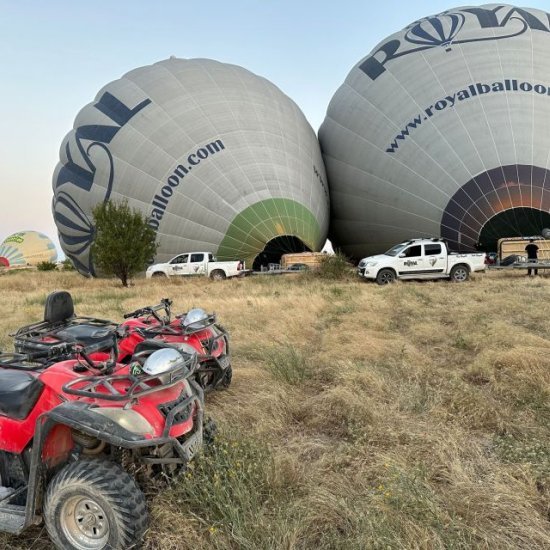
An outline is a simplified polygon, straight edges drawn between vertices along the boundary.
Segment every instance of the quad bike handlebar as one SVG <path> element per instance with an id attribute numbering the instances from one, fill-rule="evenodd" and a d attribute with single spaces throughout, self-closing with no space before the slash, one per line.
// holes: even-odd
<path id="1" fill-rule="evenodd" d="M 146 315 L 150 315 L 154 317 L 159 323 L 166 323 L 170 321 L 171 315 L 171 310 L 172 300 L 166 298 L 162 298 L 159 304 L 151 306 L 146 306 L 125 314 L 123 316 L 124 319 L 140 317 Z M 160 310 L 164 310 L 166 314 L 165 318 L 160 317 L 156 312 Z"/>

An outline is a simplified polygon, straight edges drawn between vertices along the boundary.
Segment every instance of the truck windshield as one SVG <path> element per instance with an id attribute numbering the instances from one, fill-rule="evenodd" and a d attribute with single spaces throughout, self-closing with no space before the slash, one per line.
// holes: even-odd
<path id="1" fill-rule="evenodd" d="M 395 257 L 396 256 L 405 248 L 406 244 L 398 244 L 391 248 L 391 249 L 384 253 L 386 255 Z"/>

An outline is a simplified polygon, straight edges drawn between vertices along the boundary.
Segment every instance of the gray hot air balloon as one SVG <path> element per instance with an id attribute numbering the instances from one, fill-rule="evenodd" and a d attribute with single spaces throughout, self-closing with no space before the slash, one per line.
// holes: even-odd
<path id="1" fill-rule="evenodd" d="M 155 261 L 166 261 L 178 253 L 189 251 L 211 251 L 221 259 L 242 259 L 266 263 L 284 252 L 321 249 L 328 231 L 329 201 L 323 162 L 315 134 L 297 105 L 268 81 L 240 67 L 205 59 L 171 59 L 136 69 L 101 89 L 95 100 L 81 110 L 61 147 L 60 160 L 53 177 L 54 198 L 52 208 L 62 248 L 83 274 L 94 274 L 90 248 L 94 235 L 91 210 L 99 201 L 126 199 L 130 206 L 142 210 L 157 233 L 160 245 Z"/>
<path id="2" fill-rule="evenodd" d="M 384 251 L 403 239 L 426 236 L 443 236 L 455 250 L 496 249 L 497 238 L 539 234 L 550 222 L 550 131 L 550 15 L 541 11 L 498 4 L 456 8 L 415 22 L 380 43 L 353 68 L 332 99 L 319 135 L 331 191 L 331 238 L 352 256 L 359 257 Z"/>

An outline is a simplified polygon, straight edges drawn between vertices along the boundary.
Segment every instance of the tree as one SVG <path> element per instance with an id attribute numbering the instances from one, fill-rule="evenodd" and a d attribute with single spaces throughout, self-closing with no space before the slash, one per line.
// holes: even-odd
<path id="1" fill-rule="evenodd" d="M 137 273 L 145 269 L 150 260 L 154 257 L 158 245 L 155 241 L 156 234 L 153 228 L 148 225 L 147 220 L 138 210 L 130 209 L 126 201 L 119 203 L 108 201 L 97 206 L 92 210 L 95 227 L 95 240 L 92 246 L 92 252 L 95 265 L 106 274 L 114 275 L 120 279 L 124 287 L 128 287 L 128 280 Z"/>

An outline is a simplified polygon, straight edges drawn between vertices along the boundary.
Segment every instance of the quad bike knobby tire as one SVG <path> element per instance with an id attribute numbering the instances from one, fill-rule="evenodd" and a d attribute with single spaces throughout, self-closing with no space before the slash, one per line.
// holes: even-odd
<path id="1" fill-rule="evenodd" d="M 106 460 L 82 460 L 68 465 L 55 476 L 48 486 L 44 507 L 44 516 L 47 530 L 56 547 L 62 549 L 94 550 L 105 549 L 116 550 L 129 548 L 139 543 L 146 529 L 148 517 L 145 498 L 133 478 L 118 465 Z"/>
<path id="2" fill-rule="evenodd" d="M 210 445 L 214 443 L 218 430 L 216 425 L 212 418 L 206 416 L 203 426 L 203 440 L 206 445 Z"/>
<path id="3" fill-rule="evenodd" d="M 452 282 L 463 282 L 468 280 L 469 276 L 469 268 L 464 265 L 456 265 L 451 269 L 450 274 L 450 278 Z"/>
<path id="4" fill-rule="evenodd" d="M 220 381 L 218 387 L 220 389 L 224 389 L 229 387 L 231 383 L 232 377 L 232 368 L 230 364 L 225 370 L 224 373 L 223 377 Z"/>
<path id="5" fill-rule="evenodd" d="M 391 269 L 383 269 L 378 272 L 376 279 L 376 282 L 380 285 L 384 285 L 389 284 L 394 282 L 396 278 L 396 276 L 395 272 Z"/>

